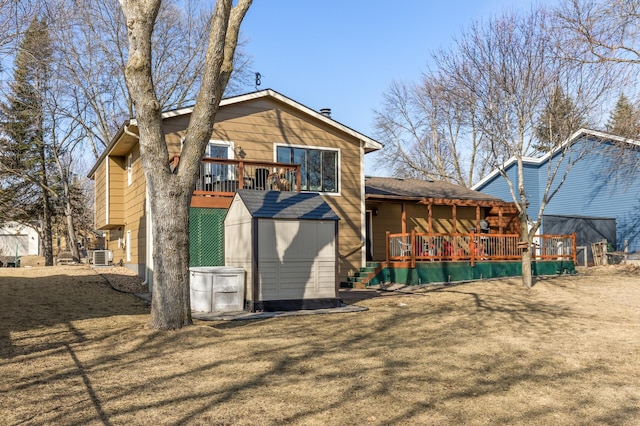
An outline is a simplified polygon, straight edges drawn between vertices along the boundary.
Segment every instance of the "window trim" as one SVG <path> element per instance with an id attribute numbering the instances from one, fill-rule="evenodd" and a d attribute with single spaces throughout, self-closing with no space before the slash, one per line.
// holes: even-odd
<path id="1" fill-rule="evenodd" d="M 304 145 L 281 143 L 275 142 L 273 149 L 274 161 L 277 162 L 277 151 L 279 147 L 294 148 L 323 151 L 330 151 L 335 152 L 337 157 L 336 172 L 336 191 L 334 192 L 315 191 L 307 190 L 300 190 L 303 192 L 317 193 L 330 196 L 341 196 L 341 180 L 342 176 L 341 169 L 341 149 L 334 147 L 326 147 L 310 145 Z"/>
<path id="2" fill-rule="evenodd" d="M 234 141 L 220 140 L 210 139 L 207 144 L 207 153 L 206 151 L 204 157 L 208 157 L 208 152 L 209 148 L 211 145 L 218 146 L 225 146 L 227 149 L 227 159 L 235 159 Z"/>

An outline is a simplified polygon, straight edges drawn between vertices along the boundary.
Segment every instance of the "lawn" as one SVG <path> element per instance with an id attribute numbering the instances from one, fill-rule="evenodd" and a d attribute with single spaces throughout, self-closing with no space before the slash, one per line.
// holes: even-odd
<path id="1" fill-rule="evenodd" d="M 578 275 L 539 280 L 531 291 L 522 287 L 517 280 L 499 280 L 426 288 L 409 295 L 386 295 L 353 302 L 370 310 L 363 312 L 276 318 L 248 321 L 202 322 L 172 333 L 148 329 L 148 306 L 130 294 L 114 291 L 102 277 L 86 267 L 48 267 L 0 269 L 0 424 L 129 425 L 248 425 L 451 424 L 636 425 L 640 423 L 640 274 L 632 268 L 604 267 L 581 270 Z"/>

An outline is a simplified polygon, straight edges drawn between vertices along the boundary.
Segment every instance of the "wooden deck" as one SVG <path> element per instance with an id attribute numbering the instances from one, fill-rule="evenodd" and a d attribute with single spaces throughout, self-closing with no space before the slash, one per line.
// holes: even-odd
<path id="1" fill-rule="evenodd" d="M 386 234 L 386 263 L 390 264 L 398 262 L 407 264 L 413 268 L 416 262 L 441 261 L 451 262 L 464 261 L 470 261 L 473 267 L 476 261 L 498 261 L 517 260 L 521 259 L 521 252 L 526 245 L 518 234 L 492 234 L 474 233 L 464 234 L 460 233 L 452 234 L 418 233 L 414 231 L 410 233 Z M 575 233 L 571 235 L 539 235 L 534 238 L 532 260 L 573 260 L 576 264 L 576 237 Z"/>

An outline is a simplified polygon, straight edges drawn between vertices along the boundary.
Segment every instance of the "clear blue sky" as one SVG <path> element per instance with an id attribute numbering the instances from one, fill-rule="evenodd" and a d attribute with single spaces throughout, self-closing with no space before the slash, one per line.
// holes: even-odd
<path id="1" fill-rule="evenodd" d="M 395 2 L 387 0 L 255 0 L 243 22 L 241 29 L 243 36 L 248 42 L 244 49 L 253 59 L 253 71 L 262 73 L 261 89 L 271 88 L 313 109 L 331 108 L 334 119 L 368 136 L 374 137 L 373 110 L 380 108 L 383 94 L 393 80 L 417 81 L 427 65 L 432 51 L 450 45 L 454 36 L 477 19 L 485 20 L 505 10 L 530 10 L 532 0 L 408 0 Z M 372 161 L 367 161 L 367 174 L 381 174 L 372 169 Z M 555 0 L 533 0 L 533 3 L 555 4 Z"/>

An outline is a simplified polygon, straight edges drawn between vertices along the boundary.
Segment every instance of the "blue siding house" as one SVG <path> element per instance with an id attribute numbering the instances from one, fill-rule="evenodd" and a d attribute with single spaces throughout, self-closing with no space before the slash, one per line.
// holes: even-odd
<path id="1" fill-rule="evenodd" d="M 571 166 L 561 187 L 548 203 L 543 213 L 540 233 L 551 234 L 577 232 L 579 246 L 606 239 L 618 250 L 622 250 L 626 240 L 630 252 L 640 251 L 640 173 L 632 173 L 620 166 L 622 157 L 625 164 L 640 164 L 640 142 L 597 131 L 581 129 L 562 145 L 567 149 L 564 159 L 560 154 L 561 150 L 536 158 L 524 158 L 524 184 L 530 204 L 527 212 L 533 220 L 537 217 L 547 183 L 549 170 L 559 164 L 559 169 L 552 184 L 550 193 L 557 189 L 568 166 Z M 506 181 L 496 169 L 471 188 L 507 200 L 513 199 Z M 503 168 L 514 184 L 517 185 L 517 163 L 513 157 L 504 164 Z"/>

